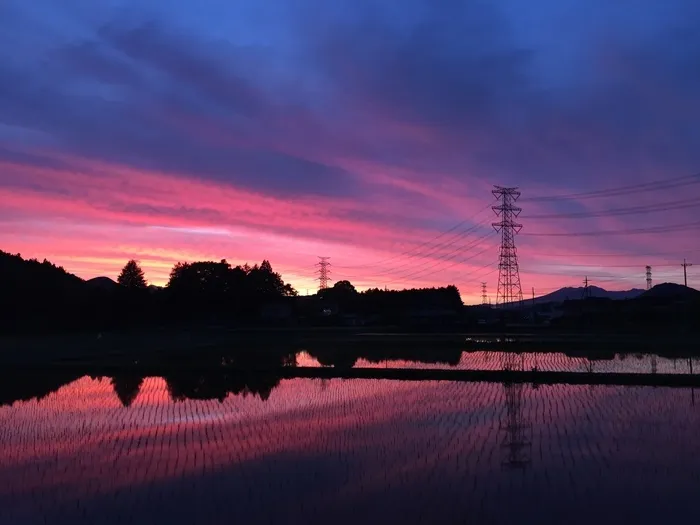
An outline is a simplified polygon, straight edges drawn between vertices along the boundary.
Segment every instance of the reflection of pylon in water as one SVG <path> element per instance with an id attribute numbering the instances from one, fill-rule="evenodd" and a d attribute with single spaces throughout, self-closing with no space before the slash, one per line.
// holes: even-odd
<path id="1" fill-rule="evenodd" d="M 503 462 L 503 466 L 509 468 L 526 468 L 530 462 L 531 432 L 531 426 L 523 415 L 522 401 L 524 385 L 520 383 L 503 383 L 506 405 L 505 421 L 501 423 L 501 430 L 505 432 L 503 446 L 506 450 L 506 456 Z M 523 356 L 511 353 L 503 353 L 503 369 L 511 371 L 523 371 Z"/>

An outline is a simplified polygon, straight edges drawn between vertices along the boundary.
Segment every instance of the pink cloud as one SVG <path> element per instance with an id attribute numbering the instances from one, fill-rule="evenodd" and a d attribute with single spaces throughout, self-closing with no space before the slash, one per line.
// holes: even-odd
<path id="1" fill-rule="evenodd" d="M 233 263 L 254 262 L 268 258 L 280 269 L 293 276 L 292 282 L 302 289 L 315 287 L 313 269 L 317 254 L 330 254 L 337 260 L 361 264 L 380 259 L 397 246 L 407 251 L 420 244 L 426 236 L 434 236 L 433 232 L 362 220 L 363 203 L 342 199 L 320 199 L 304 198 L 288 200 L 243 190 L 227 185 L 169 176 L 164 174 L 70 158 L 71 170 L 39 168 L 3 162 L 0 167 L 23 181 L 21 187 L 0 187 L 0 196 L 5 204 L 5 225 L 0 241 L 5 249 L 41 258 L 46 257 L 85 277 L 107 274 L 114 277 L 126 258 L 135 257 L 141 260 L 152 281 L 161 284 L 165 281 L 170 267 L 179 260 L 228 258 Z M 442 283 L 442 277 L 426 276 L 418 284 Z M 354 219 L 343 218 L 343 213 L 355 212 Z M 445 256 L 445 250 L 435 250 L 434 257 Z M 372 273 L 363 272 L 368 282 Z"/>
<path id="2" fill-rule="evenodd" d="M 284 198 L 221 183 L 77 158 L 53 152 L 42 152 L 71 168 L 39 167 L 4 161 L 0 162 L 5 178 L 16 183 L 0 187 L 0 197 L 4 204 L 0 245 L 4 249 L 40 259 L 45 257 L 86 278 L 103 275 L 116 276 L 127 258 L 140 259 L 152 283 L 165 284 L 173 264 L 179 261 L 227 259 L 234 264 L 258 262 L 265 258 L 303 293 L 316 287 L 314 268 L 317 254 L 332 256 L 334 280 L 348 278 L 360 288 L 388 286 L 394 288 L 457 284 L 466 303 L 481 301 L 480 281 L 487 281 L 491 296 L 495 294 L 497 280 L 498 236 L 485 236 L 496 217 L 488 208 L 493 202 L 489 185 L 474 176 L 459 180 L 438 172 L 432 182 L 416 171 L 350 157 L 337 157 L 333 163 L 358 175 L 358 182 L 368 190 L 362 198 L 302 196 Z M 663 246 L 693 248 L 685 232 L 671 232 L 664 235 L 637 235 L 626 237 L 517 237 L 523 291 L 553 289 L 559 284 L 577 284 L 586 272 L 608 278 L 608 287 L 643 286 L 643 277 L 636 281 L 638 269 L 612 270 L 617 265 L 667 264 L 664 257 L 637 258 L 631 254 L 660 252 L 659 238 L 663 238 Z M 630 217 L 604 217 L 578 221 L 526 221 L 522 234 L 624 229 L 630 227 Z M 553 212 L 549 204 L 523 201 L 524 215 Z M 582 201 L 576 205 L 590 211 L 621 206 L 613 200 L 598 202 Z M 469 230 L 470 223 L 432 242 L 432 238 L 470 216 L 479 227 Z M 692 210 L 662 213 L 663 223 L 687 220 Z M 591 260 L 590 254 L 617 252 L 621 255 Z M 654 202 L 651 195 L 641 195 L 640 205 Z M 640 225 L 655 225 L 655 217 L 645 217 Z M 438 220 L 442 224 L 431 229 L 421 226 Z"/>

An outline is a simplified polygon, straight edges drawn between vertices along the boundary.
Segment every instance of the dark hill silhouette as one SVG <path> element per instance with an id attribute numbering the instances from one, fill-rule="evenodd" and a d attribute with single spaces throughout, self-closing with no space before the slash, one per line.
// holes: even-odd
<path id="1" fill-rule="evenodd" d="M 87 280 L 86 284 L 94 288 L 110 291 L 115 290 L 119 286 L 117 282 L 110 278 L 105 276 L 100 276 Z"/>
<path id="2" fill-rule="evenodd" d="M 550 303 L 563 303 L 567 301 L 574 301 L 582 299 L 584 294 L 584 287 L 564 287 L 551 293 L 535 298 L 535 303 L 539 305 Z M 641 296 L 645 290 L 633 288 L 629 290 L 617 291 L 609 291 L 599 287 L 591 285 L 588 288 L 589 297 L 599 299 L 622 300 L 633 299 Z M 524 303 L 528 305 L 532 304 L 532 300 L 524 296 Z M 519 303 L 509 303 L 507 307 L 519 307 Z"/>
<path id="3" fill-rule="evenodd" d="M 175 265 L 166 288 L 121 285 L 107 277 L 99 277 L 86 281 L 47 261 L 25 260 L 19 255 L 0 252 L 0 333 L 30 333 L 34 335 L 55 332 L 115 330 L 129 328 L 148 328 L 154 325 L 173 324 L 183 322 L 216 322 L 252 324 L 256 321 L 259 309 L 271 302 L 296 297 L 296 292 L 266 260 L 259 265 L 233 267 L 225 261 L 182 263 Z"/>
<path id="4" fill-rule="evenodd" d="M 641 295 L 642 298 L 675 299 L 700 299 L 700 291 L 686 286 L 674 283 L 663 283 L 655 286 Z"/>
<path id="5" fill-rule="evenodd" d="M 21 331 L 30 329 L 35 333 L 70 321 L 71 317 L 83 316 L 80 305 L 84 303 L 85 295 L 87 290 L 85 281 L 46 260 L 40 262 L 35 259 L 25 260 L 19 255 L 0 252 L 0 331 Z"/>
<path id="6" fill-rule="evenodd" d="M 4 291 L 12 289 L 42 289 L 63 290 L 78 287 L 86 281 L 66 271 L 63 267 L 57 266 L 46 260 L 40 262 L 36 259 L 23 259 L 20 254 L 12 254 L 0 251 L 0 282 Z"/>
<path id="7" fill-rule="evenodd" d="M 584 287 L 564 287 L 549 294 L 536 298 L 535 301 L 538 304 L 553 302 L 563 302 L 567 300 L 577 300 L 583 297 Z M 645 291 L 641 289 L 633 289 L 622 291 L 609 291 L 596 286 L 588 286 L 588 292 L 590 297 L 599 298 L 605 298 L 615 300 L 619 300 L 632 299 L 641 296 Z"/>
<path id="8" fill-rule="evenodd" d="M 34 335 L 45 333 L 94 330 L 99 331 L 147 323 L 152 319 L 147 316 L 154 311 L 155 301 L 136 296 L 107 277 L 101 277 L 86 281 L 47 261 L 40 262 L 35 259 L 25 259 L 18 255 L 0 252 L 0 333 L 30 333 Z"/>

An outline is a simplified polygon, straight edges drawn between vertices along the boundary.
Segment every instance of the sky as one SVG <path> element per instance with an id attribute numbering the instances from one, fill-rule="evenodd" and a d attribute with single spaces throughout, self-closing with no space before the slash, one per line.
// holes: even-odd
<path id="1" fill-rule="evenodd" d="M 331 282 L 347 278 L 359 288 L 457 285 L 465 302 L 480 302 L 482 281 L 495 302 L 499 238 L 493 228 L 493 185 L 519 187 L 522 230 L 516 237 L 523 293 L 527 297 L 584 281 L 610 289 L 644 288 L 645 265 L 652 265 L 654 282 L 683 282 L 682 258 L 699 264 L 688 269 L 689 284 L 700 287 L 700 186 L 697 179 L 674 180 L 700 174 L 700 4 L 694 0 L 545 0 L 535 3 L 516 0 L 304 0 L 172 1 L 140 0 L 6 0 L 0 4 L 0 250 L 48 260 L 84 278 L 115 276 L 130 257 L 140 261 L 151 284 L 164 285 L 175 262 L 225 259 L 235 265 L 266 260 L 302 293 L 314 290 L 317 256 L 331 257 Z M 620 187 L 627 189 L 612 194 L 545 200 L 545 196 L 577 194 Z"/>

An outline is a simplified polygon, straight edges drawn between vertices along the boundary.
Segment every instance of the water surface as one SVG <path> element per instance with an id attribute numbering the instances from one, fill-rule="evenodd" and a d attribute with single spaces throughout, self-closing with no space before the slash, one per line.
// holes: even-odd
<path id="1" fill-rule="evenodd" d="M 692 523 L 698 515 L 695 499 L 700 483 L 700 411 L 690 389 L 561 385 L 533 387 L 493 383 L 407 382 L 380 380 L 258 380 L 249 384 L 210 385 L 205 378 L 96 378 L 82 377 L 37 400 L 19 401 L 0 407 L 0 524 L 230 523 L 616 523 Z"/>

